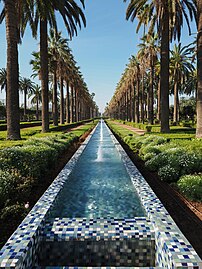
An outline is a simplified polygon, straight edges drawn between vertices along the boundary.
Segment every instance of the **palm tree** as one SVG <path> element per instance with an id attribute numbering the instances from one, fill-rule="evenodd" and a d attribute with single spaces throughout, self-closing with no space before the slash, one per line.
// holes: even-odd
<path id="1" fill-rule="evenodd" d="M 139 123 L 140 118 L 139 111 L 139 106 L 140 88 L 140 63 L 137 57 L 133 56 L 130 58 L 130 62 L 128 66 L 130 72 L 130 70 L 133 71 L 129 73 L 129 77 L 132 79 L 131 84 L 132 90 L 133 88 L 134 105 L 134 117 L 133 117 L 135 122 L 138 123 Z"/>
<path id="2" fill-rule="evenodd" d="M 3 20 L 5 15 L 6 32 L 7 48 L 7 68 L 6 66 L 7 74 L 7 99 L 6 103 L 7 107 L 7 139 L 14 140 L 20 139 L 20 121 L 19 98 L 19 84 L 18 80 L 19 78 L 18 55 L 18 43 L 19 39 L 18 30 L 18 22 L 17 5 L 16 1 L 12 0 L 4 0 L 4 9 L 0 16 L 0 24 Z"/>
<path id="3" fill-rule="evenodd" d="M 192 95 L 192 93 L 195 97 L 196 96 L 197 88 L 197 69 L 195 66 L 194 68 L 189 74 L 189 76 L 185 82 L 185 83 L 186 84 L 182 85 L 182 89 L 183 93 L 185 93 L 187 95 Z"/>
<path id="4" fill-rule="evenodd" d="M 20 78 L 19 84 L 19 88 L 24 94 L 24 120 L 26 120 L 26 116 L 27 102 L 27 94 L 32 93 L 34 89 L 34 82 L 30 80 L 32 79 L 27 78 L 23 77 L 25 78 Z"/>
<path id="5" fill-rule="evenodd" d="M 161 59 L 160 81 L 161 101 L 161 132 L 169 132 L 169 43 L 171 39 L 180 38 L 181 32 L 181 28 L 183 24 L 183 18 L 185 18 L 190 33 L 189 16 L 192 21 L 194 16 L 196 20 L 196 10 L 195 1 L 191 2 L 187 0 L 178 1 L 172 0 L 163 0 L 159 1 L 155 0 L 150 1 L 148 0 L 130 0 L 127 10 L 126 15 L 126 19 L 131 18 L 132 22 L 139 15 L 146 5 L 149 6 L 148 13 L 149 11 L 150 16 L 148 16 L 150 25 L 149 30 L 150 32 L 154 27 L 156 23 L 158 32 L 161 39 L 161 53 L 160 51 Z M 124 0 L 125 3 L 128 0 Z M 188 15 L 186 11 L 186 10 L 188 10 Z M 145 24 L 145 21 L 142 22 Z"/>
<path id="6" fill-rule="evenodd" d="M 197 0 L 197 6 L 198 22 L 198 26 L 197 45 L 197 120 L 196 133 L 196 137 L 201 138 L 202 138 L 202 2 L 199 0 Z"/>
<path id="7" fill-rule="evenodd" d="M 1 12 L 0 17 L 0 23 L 2 23 L 5 17 L 6 30 L 7 50 L 7 104 L 7 139 L 11 140 L 15 140 L 20 139 L 20 121 L 19 98 L 19 78 L 18 55 L 18 44 L 20 41 L 26 27 L 28 21 L 32 22 L 32 17 L 31 13 L 33 8 L 33 4 L 32 1 L 26 0 L 25 1 L 3 0 L 4 6 Z"/>
<path id="8" fill-rule="evenodd" d="M 189 49 L 189 46 L 186 46 L 182 47 L 180 42 L 178 45 L 174 44 L 173 50 L 171 50 L 170 66 L 171 74 L 171 80 L 173 81 L 174 95 L 174 113 L 173 122 L 177 124 L 179 121 L 179 88 L 185 83 L 188 78 L 190 74 L 194 69 L 194 67 L 191 60 L 192 60 Z"/>
<path id="9" fill-rule="evenodd" d="M 158 39 L 158 35 L 153 33 L 151 34 L 144 35 L 142 39 L 141 39 L 143 42 L 139 44 L 140 49 L 138 53 L 139 57 L 147 59 L 149 59 L 148 64 L 148 66 L 150 70 L 150 79 L 148 95 L 148 102 L 147 106 L 148 110 L 148 122 L 149 124 L 153 124 L 154 114 L 153 108 L 154 102 L 154 71 L 155 65 L 157 61 L 157 56 L 159 52 Z"/>
<path id="10" fill-rule="evenodd" d="M 33 56 L 33 59 L 30 60 L 30 65 L 32 65 L 32 69 L 33 73 L 31 76 L 31 77 L 36 78 L 38 75 L 39 80 L 41 79 L 40 72 L 41 67 L 40 66 L 40 53 L 38 52 L 33 51 L 31 55 Z"/>
<path id="11" fill-rule="evenodd" d="M 51 65 L 52 65 L 54 85 L 53 88 L 53 104 L 54 104 L 53 108 L 54 112 L 53 115 L 53 119 L 54 125 L 58 126 L 58 108 L 56 100 L 57 100 L 57 77 L 60 77 L 60 109 L 61 107 L 60 116 L 61 122 L 63 125 L 64 121 L 64 105 L 63 82 L 63 78 L 65 70 L 64 70 L 67 64 L 71 57 L 70 54 L 70 48 L 69 50 L 67 39 L 63 38 L 61 32 L 57 32 L 52 29 L 51 28 L 48 40 L 48 49 Z"/>
<path id="12" fill-rule="evenodd" d="M 41 89 L 39 85 L 38 84 L 34 85 L 33 89 L 30 93 L 29 91 L 28 98 L 31 98 L 31 104 L 36 104 L 36 120 L 39 120 L 39 105 L 42 101 L 41 94 Z"/>
<path id="13" fill-rule="evenodd" d="M 35 0 L 35 21 L 36 27 L 39 21 L 40 23 L 40 58 L 41 68 L 40 73 L 41 77 L 42 99 L 42 132 L 49 132 L 49 124 L 48 101 L 48 52 L 47 29 L 47 24 L 49 23 L 51 27 L 57 29 L 55 14 L 55 10 L 59 11 L 65 23 L 70 39 L 75 34 L 77 34 L 77 26 L 81 27 L 81 23 L 82 21 L 85 27 L 86 23 L 85 18 L 81 8 L 77 4 L 74 0 L 68 0 L 50 1 L 52 0 L 45 1 Z M 84 8 L 84 0 L 80 0 L 83 6 Z"/>

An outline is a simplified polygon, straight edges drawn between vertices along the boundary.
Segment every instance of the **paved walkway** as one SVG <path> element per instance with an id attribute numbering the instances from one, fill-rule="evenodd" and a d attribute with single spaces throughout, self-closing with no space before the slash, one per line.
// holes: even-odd
<path id="1" fill-rule="evenodd" d="M 128 125 L 113 121 L 113 123 L 120 126 L 133 132 L 139 135 L 144 135 L 146 131 L 141 129 L 135 128 L 136 127 L 128 126 Z"/>

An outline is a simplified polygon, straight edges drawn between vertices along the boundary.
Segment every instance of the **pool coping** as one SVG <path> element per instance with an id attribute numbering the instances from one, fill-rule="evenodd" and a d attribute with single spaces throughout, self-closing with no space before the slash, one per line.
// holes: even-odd
<path id="1" fill-rule="evenodd" d="M 110 130 L 109 131 L 112 139 L 119 153 L 139 196 L 147 215 L 154 227 L 156 243 L 156 268 L 160 267 L 169 269 L 173 268 L 186 269 L 202 269 L 202 262 L 198 255 L 175 223 L 162 204 L 126 153 Z M 53 182 L 38 201 L 30 212 L 0 251 L 0 268 L 31 268 L 37 247 L 39 243 L 39 235 L 45 223 L 45 221 L 56 198 L 75 165 L 78 159 L 84 150 L 96 129 L 98 124 L 82 144 Z"/>

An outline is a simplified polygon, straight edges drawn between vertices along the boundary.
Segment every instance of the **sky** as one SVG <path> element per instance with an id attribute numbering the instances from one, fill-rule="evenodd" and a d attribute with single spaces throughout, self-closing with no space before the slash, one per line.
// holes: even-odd
<path id="1" fill-rule="evenodd" d="M 73 52 L 73 54 L 88 86 L 90 93 L 95 92 L 95 100 L 101 112 L 103 112 L 107 102 L 111 99 L 122 74 L 131 55 L 136 54 L 142 33 L 136 34 L 136 22 L 126 21 L 125 14 L 128 3 L 123 3 L 123 0 L 85 0 L 85 14 L 87 22 L 87 27 L 78 31 L 78 36 L 73 38 L 74 39 L 68 43 Z M 20 75 L 23 77 L 30 77 L 33 72 L 29 63 L 31 58 L 31 53 L 38 50 L 39 40 L 34 40 L 28 26 L 23 39 L 22 45 L 19 45 L 19 53 Z M 3 23 L 0 27 L 0 68 L 1 68 L 6 66 L 6 49 L 5 26 Z M 182 35 L 182 42 L 184 45 L 192 42 L 194 35 L 190 37 L 188 35 L 187 29 L 185 26 Z M 62 31 L 64 37 L 69 38 L 61 18 L 58 16 L 58 27 L 60 31 Z M 4 93 L 0 93 L 0 99 L 4 99 Z M 23 97 L 21 94 L 20 98 L 20 102 L 23 103 Z M 195 34 L 196 30 L 193 26 L 193 31 Z M 2 4 L 0 4 L 0 11 L 2 7 Z"/>

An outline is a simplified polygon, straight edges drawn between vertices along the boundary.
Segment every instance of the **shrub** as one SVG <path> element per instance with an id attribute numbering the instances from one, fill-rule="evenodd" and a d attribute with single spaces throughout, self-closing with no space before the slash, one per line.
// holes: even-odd
<path id="1" fill-rule="evenodd" d="M 131 140 L 132 138 L 133 140 L 133 135 L 129 134 L 128 135 L 124 137 L 124 141 L 126 144 L 130 144 Z"/>
<path id="2" fill-rule="evenodd" d="M 140 155 L 143 159 L 144 161 L 145 159 L 145 155 L 149 154 L 147 153 L 152 153 L 153 155 L 153 157 L 160 153 L 161 153 L 161 152 L 158 147 L 153 145 L 153 143 L 150 144 L 144 147 L 141 147 L 140 151 Z"/>
<path id="3" fill-rule="evenodd" d="M 196 174 L 194 175 L 186 175 L 181 177 L 177 183 L 177 185 L 180 191 L 188 198 L 192 200 L 201 201 L 202 203 L 202 174 Z"/>
<path id="4" fill-rule="evenodd" d="M 15 192 L 17 184 L 18 178 L 14 175 L 10 174 L 9 172 L 0 170 L 0 207 L 2 208 L 15 194 Z"/>
<path id="5" fill-rule="evenodd" d="M 158 169 L 168 164 L 168 154 L 164 153 L 161 153 L 159 154 L 146 162 L 145 165 L 150 171 L 158 171 Z"/>
<path id="6" fill-rule="evenodd" d="M 15 219 L 19 219 L 19 217 L 23 218 L 24 217 L 27 215 L 27 211 L 24 206 L 24 204 L 15 203 L 17 204 L 13 205 L 12 205 L 4 207 L 1 211 L 1 215 L 0 218 L 4 220 L 6 220 L 6 219 L 10 221 L 12 219 L 17 220 Z"/>
<path id="7" fill-rule="evenodd" d="M 162 153 L 160 153 L 156 156 L 152 158 L 145 163 L 146 167 L 152 171 L 159 171 L 159 173 L 158 173 L 162 180 L 168 181 L 171 182 L 172 177 L 174 183 L 179 177 L 179 176 L 191 173 L 198 172 L 202 172 L 202 155 L 194 153 L 195 152 L 189 151 L 184 150 L 186 149 L 178 148 L 170 148 L 172 149 L 168 149 Z M 170 169 L 170 175 L 167 176 L 168 172 L 166 172 Z M 173 173 L 177 173 L 174 176 Z"/>
<path id="8" fill-rule="evenodd" d="M 179 173 L 179 168 L 177 167 L 172 166 L 169 164 L 168 164 L 164 166 L 159 169 L 158 174 L 160 176 L 161 180 L 168 182 L 168 183 L 175 182 L 178 180 L 180 172 Z"/>
<path id="9" fill-rule="evenodd" d="M 167 142 L 167 139 L 163 137 L 154 135 L 151 135 L 144 137 L 143 144 L 145 145 L 153 143 L 153 145 L 158 145 L 163 144 Z"/>
<path id="10" fill-rule="evenodd" d="M 150 133 L 152 130 L 152 126 L 148 125 L 145 127 L 147 132 Z"/>
<path id="11" fill-rule="evenodd" d="M 155 157 L 156 155 L 157 154 L 153 152 L 149 152 L 145 154 L 143 158 L 144 161 L 147 161 Z"/>
<path id="12" fill-rule="evenodd" d="M 138 152 L 142 145 L 144 138 L 145 137 L 140 136 L 136 136 L 138 137 L 133 137 L 135 138 L 131 139 L 129 144 L 131 148 L 134 152 Z"/>

